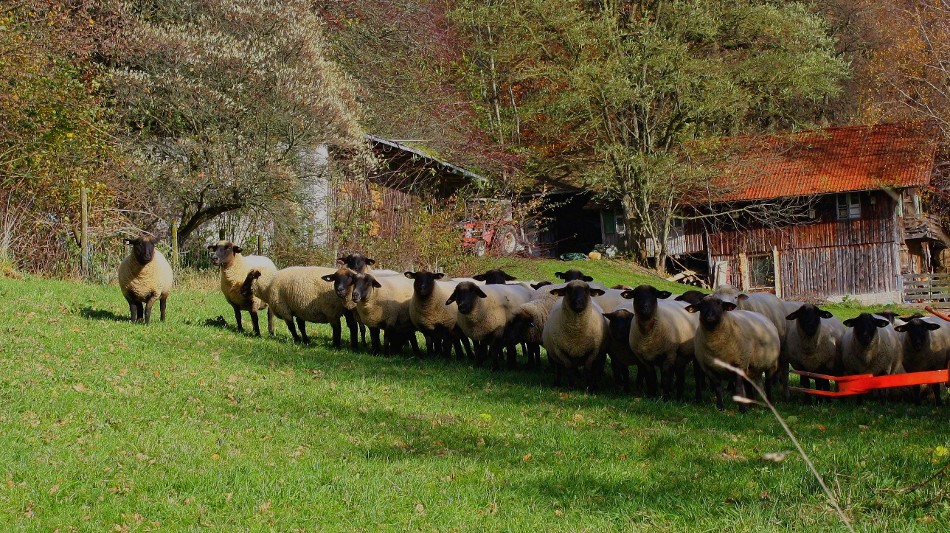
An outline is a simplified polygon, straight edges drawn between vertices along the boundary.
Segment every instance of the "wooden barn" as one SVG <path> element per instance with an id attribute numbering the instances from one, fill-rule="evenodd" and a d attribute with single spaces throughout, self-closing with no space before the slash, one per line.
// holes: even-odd
<path id="1" fill-rule="evenodd" d="M 728 283 L 748 291 L 769 291 L 787 299 L 822 299 L 839 300 L 848 295 L 864 302 L 900 302 L 904 279 L 935 270 L 939 250 L 946 247 L 938 220 L 927 211 L 927 193 L 935 166 L 936 136 L 925 124 L 885 124 L 873 126 L 839 127 L 771 138 L 738 155 L 714 181 L 724 190 L 711 206 L 712 212 L 736 211 L 736 217 L 689 221 L 676 227 L 667 247 L 677 263 L 708 275 L 713 284 Z M 742 215 L 742 206 L 774 204 L 778 219 L 761 216 Z M 798 215 L 783 223 L 781 206 L 798 206 Z"/>

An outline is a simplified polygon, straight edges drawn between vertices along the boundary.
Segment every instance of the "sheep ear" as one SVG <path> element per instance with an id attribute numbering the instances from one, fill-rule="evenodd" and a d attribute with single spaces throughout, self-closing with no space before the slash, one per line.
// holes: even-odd
<path id="1" fill-rule="evenodd" d="M 135 241 L 132 239 L 127 239 L 124 239 L 124 243 L 128 245 L 133 245 Z"/>
<path id="2" fill-rule="evenodd" d="M 723 302 L 722 305 L 723 310 L 728 312 L 737 309 L 737 305 L 731 302 Z"/>
<path id="3" fill-rule="evenodd" d="M 563 280 L 566 276 L 567 275 L 563 272 L 555 272 L 555 277 Z"/>
<path id="4" fill-rule="evenodd" d="M 628 299 L 633 299 L 634 297 L 634 291 L 632 290 L 625 290 L 619 295 L 623 298 Z"/>
<path id="5" fill-rule="evenodd" d="M 801 306 L 800 308 L 786 316 L 786 320 L 796 320 L 800 315 L 801 310 Z"/>
<path id="6" fill-rule="evenodd" d="M 456 301 L 457 291 L 458 290 L 454 291 L 453 292 L 447 300 L 446 299 L 445 305 L 449 305 Z"/>
<path id="7" fill-rule="evenodd" d="M 517 278 L 506 273 L 504 273 L 504 277 L 506 281 L 513 281 L 517 279 Z"/>
<path id="8" fill-rule="evenodd" d="M 603 296 L 605 293 L 605 291 L 601 289 L 590 289 L 590 292 L 591 296 Z"/>
<path id="9" fill-rule="evenodd" d="M 903 333 L 906 331 L 907 325 L 908 324 L 900 324 L 902 325 L 895 326 L 894 329 L 897 332 Z"/>
<path id="10" fill-rule="evenodd" d="M 437 280 L 444 278 L 445 274 L 443 273 L 437 273 L 432 277 Z"/>
<path id="11" fill-rule="evenodd" d="M 690 313 L 695 313 L 700 310 L 699 309 L 698 304 L 692 304 L 686 307 L 685 306 L 685 310 Z"/>
<path id="12" fill-rule="evenodd" d="M 329 274 L 321 277 L 322 280 L 329 282 L 331 282 L 335 281 L 335 274 Z"/>
<path id="13" fill-rule="evenodd" d="M 216 250 L 217 245 L 208 245 L 207 247 L 209 251 L 213 251 L 212 252 Z"/>
<path id="14" fill-rule="evenodd" d="M 243 249 L 239 246 L 236 245 L 232 247 L 233 253 L 242 253 Z"/>
<path id="15" fill-rule="evenodd" d="M 549 294 L 551 294 L 560 297 L 564 295 L 565 288 L 559 288 L 557 289 L 552 289 Z"/>
<path id="16" fill-rule="evenodd" d="M 590 276 L 584 275 L 580 278 L 580 279 L 586 282 L 590 282 L 594 281 L 594 278 Z"/>
<path id="17" fill-rule="evenodd" d="M 485 275 L 483 274 L 479 274 L 474 276 L 471 278 L 478 281 L 485 281 Z"/>
<path id="18" fill-rule="evenodd" d="M 669 291 L 656 291 L 655 294 L 656 298 L 661 299 L 666 299 L 668 298 L 673 294 Z"/>
<path id="19" fill-rule="evenodd" d="M 473 287 L 473 292 L 480 298 L 487 298 L 487 294 L 481 289 L 477 286 Z"/>
<path id="20" fill-rule="evenodd" d="M 853 327 L 854 323 L 854 319 L 852 318 L 853 319 L 848 319 L 844 321 L 843 320 L 843 325 L 847 326 L 848 327 Z"/>
<path id="21" fill-rule="evenodd" d="M 365 262 L 370 265 L 374 265 L 376 263 L 374 259 L 367 258 L 366 257 Z"/>
<path id="22" fill-rule="evenodd" d="M 347 257 L 345 256 L 343 257 L 341 257 L 337 258 L 337 262 L 345 263 L 347 259 Z"/>
<path id="23" fill-rule="evenodd" d="M 926 322 L 926 328 L 931 331 L 935 331 L 941 327 L 940 324 L 933 323 L 929 322 Z"/>
<path id="24" fill-rule="evenodd" d="M 372 286 L 376 288 L 381 288 L 382 286 L 376 279 L 372 278 Z"/>
<path id="25" fill-rule="evenodd" d="M 408 271 L 406 272 L 404 272 L 405 277 L 411 279 L 415 279 L 416 275 L 414 272 Z"/>
<path id="26" fill-rule="evenodd" d="M 747 300 L 749 297 L 749 295 L 744 293 L 738 295 L 737 300 Z"/>
<path id="27" fill-rule="evenodd" d="M 534 284 L 530 284 L 531 287 L 536 290 L 548 285 L 551 285 L 552 283 L 548 281 L 542 281 Z"/>
<path id="28" fill-rule="evenodd" d="M 829 319 L 833 318 L 834 315 L 830 312 L 825 310 L 819 310 L 818 315 L 822 318 Z"/>
<path id="29" fill-rule="evenodd" d="M 876 324 L 878 328 L 882 328 L 886 327 L 891 324 L 890 321 L 883 319 L 875 319 L 875 324 Z"/>

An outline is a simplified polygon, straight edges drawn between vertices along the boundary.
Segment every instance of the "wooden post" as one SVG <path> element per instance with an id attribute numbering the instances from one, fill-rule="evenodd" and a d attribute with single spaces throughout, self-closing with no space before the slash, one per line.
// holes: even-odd
<path id="1" fill-rule="evenodd" d="M 80 192 L 81 212 L 81 239 L 80 243 L 81 251 L 81 273 L 83 277 L 88 277 L 90 274 L 89 236 L 88 219 L 88 193 L 87 188 L 82 187 Z"/>
<path id="2" fill-rule="evenodd" d="M 172 265 L 173 269 L 178 270 L 180 267 L 180 262 L 178 240 L 178 226 L 177 222 L 173 222 L 171 226 L 171 245 Z"/>
<path id="3" fill-rule="evenodd" d="M 262 235 L 258 234 L 256 237 L 257 251 L 257 255 L 262 255 L 263 242 Z"/>
<path id="4" fill-rule="evenodd" d="M 773 245 L 772 249 L 774 276 L 774 285 L 775 295 L 781 299 L 783 296 L 783 283 L 780 256 L 777 246 Z"/>
<path id="5" fill-rule="evenodd" d="M 225 230 L 223 227 L 219 229 L 219 240 L 224 240 L 225 238 Z"/>

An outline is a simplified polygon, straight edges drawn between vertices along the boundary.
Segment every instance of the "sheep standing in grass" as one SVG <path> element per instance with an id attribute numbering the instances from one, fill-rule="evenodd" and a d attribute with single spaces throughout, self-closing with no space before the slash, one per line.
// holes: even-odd
<path id="1" fill-rule="evenodd" d="M 829 312 L 809 304 L 802 304 L 793 312 L 786 316 L 787 320 L 792 321 L 786 336 L 786 348 L 785 352 L 792 367 L 798 370 L 833 375 L 837 375 L 841 369 L 840 346 L 845 329 L 843 324 Z M 828 380 L 816 380 L 816 388 L 828 390 Z M 808 378 L 801 376 L 802 386 L 807 386 Z M 779 378 L 786 381 L 788 377 L 787 372 Z M 785 385 L 787 390 L 787 380 Z"/>
<path id="2" fill-rule="evenodd" d="M 410 304 L 413 294 L 413 283 L 403 277 L 387 276 L 376 278 L 371 273 L 355 274 L 352 289 L 352 300 L 356 305 L 356 313 L 360 322 L 371 328 L 373 354 L 379 354 L 380 348 L 378 333 L 374 333 L 372 329 L 384 331 L 384 354 L 392 354 L 407 338 L 416 356 L 421 355 L 415 336 L 415 331 L 410 318 Z"/>
<path id="3" fill-rule="evenodd" d="M 641 386 L 646 374 L 647 369 L 636 357 L 630 347 L 630 334 L 634 313 L 630 310 L 622 308 L 603 314 L 608 322 L 608 329 L 609 337 L 607 351 L 609 357 L 614 378 L 618 386 L 625 392 L 631 392 L 631 386 L 629 372 L 629 367 L 635 364 L 638 368 L 637 375 L 637 387 Z"/>
<path id="4" fill-rule="evenodd" d="M 530 301 L 521 305 L 514 314 L 506 328 L 506 345 L 517 344 L 522 344 L 527 347 L 526 354 L 529 367 L 537 367 L 540 363 L 540 349 L 542 341 L 542 331 L 550 310 L 559 298 L 550 292 L 557 287 L 548 282 L 541 282 L 531 286 L 536 292 Z"/>
<path id="5" fill-rule="evenodd" d="M 578 369 L 583 368 L 586 374 L 588 389 L 596 389 L 605 363 L 608 340 L 607 323 L 602 310 L 591 298 L 604 294 L 602 289 L 591 288 L 586 282 L 576 280 L 570 282 L 562 288 L 553 289 L 550 293 L 561 297 L 552 308 L 544 327 L 542 334 L 543 344 L 555 369 L 555 380 L 559 382 L 560 374 L 566 370 L 569 386 L 575 386 L 578 375 Z"/>
<path id="6" fill-rule="evenodd" d="M 294 341 L 309 344 L 310 340 L 306 331 L 306 322 L 330 324 L 332 332 L 332 343 L 335 348 L 341 348 L 341 321 L 345 310 L 342 301 L 336 296 L 332 286 L 323 281 L 322 277 L 331 274 L 335 270 L 328 268 L 295 266 L 264 274 L 258 269 L 250 269 L 243 291 L 246 298 L 257 297 L 268 304 L 268 309 L 277 317 L 284 320 Z M 355 322 L 349 321 L 351 339 L 355 339 Z"/>
<path id="7" fill-rule="evenodd" d="M 247 298 L 242 293 L 242 287 L 247 279 L 247 275 L 252 268 L 259 270 L 262 275 L 271 273 L 277 270 L 273 262 L 268 257 L 251 255 L 244 256 L 240 247 L 230 241 L 223 240 L 207 247 L 212 252 L 211 263 L 221 268 L 220 288 L 226 299 L 233 308 L 237 329 L 243 332 L 241 310 L 248 311 L 251 317 L 254 334 L 259 336 L 260 332 L 258 316 L 259 311 L 267 308 L 267 304 L 256 297 Z M 272 313 L 268 311 L 268 333 L 274 334 Z"/>
<path id="8" fill-rule="evenodd" d="M 462 332 L 475 343 L 475 364 L 480 365 L 488 356 L 492 359 L 494 369 L 500 367 L 501 351 L 506 345 L 506 328 L 521 305 L 531 300 L 534 294 L 533 290 L 517 285 L 480 285 L 466 281 L 458 284 L 446 301 L 446 305 L 456 303 L 459 312 L 457 323 Z M 509 354 L 513 354 L 513 347 L 509 345 Z"/>
<path id="9" fill-rule="evenodd" d="M 657 395 L 656 371 L 660 372 L 662 393 L 667 399 L 673 396 L 675 379 L 676 397 L 681 399 L 684 391 L 685 375 L 685 367 L 694 360 L 695 348 L 694 339 L 697 327 L 697 321 L 680 302 L 665 300 L 672 294 L 668 291 L 661 291 L 649 285 L 641 285 L 634 289 L 623 293 L 623 297 L 633 300 L 634 319 L 630 328 L 629 345 L 634 355 L 647 366 L 645 379 L 649 396 Z"/>
<path id="10" fill-rule="evenodd" d="M 465 358 L 463 343 L 471 356 L 471 349 L 457 325 L 458 312 L 456 307 L 445 303 L 457 284 L 451 281 L 439 281 L 444 277 L 444 273 L 434 273 L 426 271 L 404 272 L 405 277 L 413 280 L 413 293 L 409 309 L 410 318 L 415 328 L 423 333 L 426 341 L 428 356 L 438 352 L 448 357 L 454 345 L 458 359 Z"/>
<path id="11" fill-rule="evenodd" d="M 895 326 L 894 330 L 902 335 L 903 364 L 906 372 L 915 372 L 939 370 L 948 368 L 948 357 L 950 357 L 950 327 L 941 320 L 930 317 L 904 318 L 905 323 Z M 932 384 L 931 388 L 935 396 L 936 405 L 942 405 L 940 384 Z M 920 402 L 920 388 L 915 386 L 915 401 Z"/>
<path id="12" fill-rule="evenodd" d="M 735 395 L 745 397 L 745 385 L 742 377 L 717 364 L 718 360 L 742 370 L 750 380 L 761 384 L 764 376 L 766 394 L 771 396 L 771 385 L 778 368 L 780 342 L 777 329 L 765 316 L 754 312 L 739 310 L 735 303 L 721 300 L 714 296 L 707 296 L 701 301 L 686 308 L 689 313 L 699 313 L 699 324 L 695 336 L 695 349 L 696 359 L 710 379 L 716 394 L 716 404 L 719 411 L 724 409 L 722 397 L 725 384 L 730 380 L 735 383 Z M 740 413 L 745 411 L 745 404 L 739 404 Z"/>
<path id="13" fill-rule="evenodd" d="M 166 304 L 173 282 L 172 268 L 161 252 L 155 248 L 155 240 L 149 236 L 143 235 L 135 239 L 126 239 L 125 243 L 132 246 L 132 251 L 121 263 L 118 270 L 118 279 L 122 293 L 129 305 L 132 322 L 143 320 L 146 325 L 150 322 L 151 310 L 156 298 L 160 304 L 160 320 L 164 322 L 166 317 Z"/>
<path id="14" fill-rule="evenodd" d="M 843 324 L 848 327 L 842 337 L 841 346 L 842 363 L 844 372 L 848 374 L 862 374 L 885 375 L 903 373 L 902 345 L 894 328 L 888 320 L 880 316 L 862 312 L 858 317 L 846 320 Z"/>

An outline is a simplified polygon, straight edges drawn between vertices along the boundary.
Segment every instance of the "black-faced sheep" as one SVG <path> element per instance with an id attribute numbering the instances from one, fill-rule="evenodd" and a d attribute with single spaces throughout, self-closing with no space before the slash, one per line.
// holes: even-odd
<path id="1" fill-rule="evenodd" d="M 583 368 L 586 374 L 588 389 L 597 389 L 604 366 L 608 341 L 607 323 L 602 310 L 591 298 L 603 294 L 602 289 L 592 288 L 585 282 L 576 280 L 568 283 L 565 287 L 552 290 L 552 294 L 561 297 L 552 308 L 544 327 L 542 334 L 543 344 L 555 369 L 555 379 L 558 383 L 561 372 L 567 372 L 569 386 L 575 386 L 579 368 Z"/>
<path id="2" fill-rule="evenodd" d="M 634 289 L 623 293 L 623 298 L 633 299 L 633 310 L 635 317 L 630 329 L 629 345 L 634 355 L 647 366 L 646 379 L 648 394 L 655 396 L 657 391 L 656 371 L 660 371 L 663 394 L 668 398 L 672 397 L 674 392 L 674 378 L 677 398 L 682 398 L 684 387 L 686 366 L 694 360 L 695 348 L 694 339 L 697 327 L 697 320 L 678 302 L 665 300 L 672 294 L 668 291 L 661 291 L 649 285 L 641 285 Z"/>
<path id="3" fill-rule="evenodd" d="M 534 295 L 534 291 L 519 285 L 479 285 L 466 281 L 458 284 L 446 301 L 446 305 L 456 303 L 459 315 L 457 323 L 462 332 L 476 344 L 476 365 L 480 364 L 487 357 L 491 357 L 494 369 L 500 366 L 501 353 L 506 341 L 506 328 L 521 305 L 531 300 Z M 509 364 L 513 364 L 513 347 L 509 346 Z"/>
<path id="4" fill-rule="evenodd" d="M 792 322 L 786 336 L 786 352 L 788 360 L 792 367 L 798 370 L 833 375 L 839 374 L 841 370 L 840 348 L 845 329 L 843 324 L 829 312 L 810 304 L 803 304 L 785 318 Z M 816 388 L 827 390 L 828 384 L 826 380 L 816 380 Z M 787 388 L 788 373 L 780 376 Z M 801 377 L 802 386 L 807 387 L 807 378 Z"/>
<path id="5" fill-rule="evenodd" d="M 160 319 L 165 322 L 166 314 L 166 302 L 173 284 L 173 274 L 171 266 L 160 251 L 155 248 L 155 239 L 145 234 L 135 239 L 126 239 L 125 243 L 132 246 L 132 251 L 121 263 L 118 270 L 118 280 L 122 293 L 129 305 L 132 322 L 142 320 L 147 325 L 150 321 L 151 309 L 156 299 L 160 304 Z"/>
<path id="6" fill-rule="evenodd" d="M 647 371 L 644 364 L 635 357 L 630 347 L 630 332 L 635 313 L 628 309 L 621 308 L 604 314 L 607 320 L 609 338 L 607 350 L 614 378 L 618 386 L 625 392 L 631 392 L 631 386 L 629 372 L 629 366 L 637 365 L 637 387 L 641 386 Z"/>
<path id="7" fill-rule="evenodd" d="M 841 348 L 843 371 L 848 374 L 863 374 L 886 375 L 904 372 L 902 350 L 900 340 L 890 321 L 880 316 L 864 313 L 843 322 L 848 328 L 842 337 Z"/>
<path id="8" fill-rule="evenodd" d="M 295 342 L 310 343 L 306 330 L 306 322 L 330 324 L 332 332 L 332 342 L 334 347 L 341 348 L 341 325 L 340 320 L 344 315 L 344 304 L 336 295 L 331 285 L 324 282 L 323 277 L 333 273 L 334 269 L 319 267 L 306 267 L 298 266 L 283 269 L 263 275 L 258 269 L 251 269 L 244 286 L 244 293 L 246 297 L 256 296 L 266 303 L 273 314 L 285 322 L 291 335 Z M 351 340 L 355 338 L 355 324 L 349 321 Z M 301 331 L 298 337 L 297 328 Z"/>
<path id="9" fill-rule="evenodd" d="M 771 385 L 778 368 L 780 342 L 777 329 L 765 316 L 754 312 L 739 310 L 734 302 L 725 302 L 714 296 L 707 296 L 701 301 L 686 308 L 688 312 L 699 313 L 700 317 L 695 337 L 695 350 L 696 358 L 711 381 L 716 394 L 716 405 L 719 410 L 724 409 L 722 398 L 724 385 L 730 381 L 734 382 L 736 395 L 745 397 L 745 385 L 742 377 L 716 364 L 717 359 L 743 371 L 749 379 L 757 383 L 762 383 L 764 373 L 766 394 L 771 395 Z M 740 402 L 739 411 L 745 413 L 745 405 Z"/>
<path id="10" fill-rule="evenodd" d="M 500 269 L 491 269 L 483 273 L 473 276 L 472 279 L 483 282 L 487 285 L 500 285 L 505 284 L 509 281 L 515 281 L 517 278 L 508 274 Z"/>
<path id="11" fill-rule="evenodd" d="M 389 276 L 376 278 L 371 273 L 355 274 L 350 298 L 356 305 L 356 313 L 359 321 L 371 329 L 384 330 L 384 353 L 390 354 L 399 348 L 404 340 L 408 339 L 415 355 L 421 355 L 415 336 L 415 329 L 412 324 L 409 313 L 410 302 L 413 295 L 413 283 L 403 277 Z M 379 353 L 378 333 L 372 339 L 374 353 Z"/>
<path id="12" fill-rule="evenodd" d="M 220 267 L 221 271 L 220 286 L 221 290 L 233 310 L 238 331 L 244 331 L 241 316 L 241 310 L 249 311 L 255 335 L 260 335 L 258 312 L 268 306 L 257 297 L 246 298 L 242 293 L 242 287 L 247 279 L 247 275 L 252 268 L 259 270 L 262 274 L 268 274 L 277 270 L 273 262 L 268 257 L 251 255 L 244 256 L 240 247 L 230 241 L 224 240 L 207 247 L 212 253 L 211 260 L 212 264 Z M 268 332 L 274 334 L 272 314 L 268 311 Z"/>
<path id="13" fill-rule="evenodd" d="M 707 295 L 701 291 L 695 290 L 689 290 L 675 297 L 675 301 L 684 302 L 688 304 L 693 304 L 697 303 L 703 299 Z"/>
<path id="14" fill-rule="evenodd" d="M 895 326 L 895 331 L 901 334 L 903 349 L 903 361 L 904 369 L 908 372 L 918 372 L 944 369 L 948 368 L 948 357 L 950 357 L 950 326 L 941 320 L 935 318 L 909 317 L 902 320 L 906 323 Z M 932 384 L 931 388 L 935 396 L 936 405 L 942 405 L 940 384 Z M 915 400 L 919 402 L 920 398 L 920 387 L 915 387 Z"/>
<path id="15" fill-rule="evenodd" d="M 458 359 L 464 358 L 466 345 L 471 356 L 471 349 L 457 325 L 458 312 L 456 307 L 445 303 L 458 283 L 450 281 L 443 282 L 444 274 L 425 271 L 404 272 L 405 277 L 413 280 L 413 293 L 409 309 L 410 318 L 415 328 L 424 334 L 426 341 L 428 356 L 438 352 L 444 356 L 449 356 L 454 345 Z"/>
<path id="16" fill-rule="evenodd" d="M 577 269 L 570 269 L 565 272 L 556 272 L 554 276 L 562 280 L 566 283 L 571 281 L 578 280 L 586 282 L 593 282 L 593 277 L 583 274 L 583 272 Z"/>

